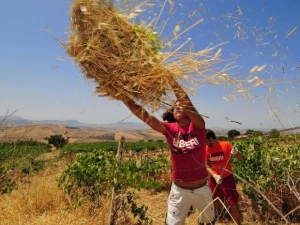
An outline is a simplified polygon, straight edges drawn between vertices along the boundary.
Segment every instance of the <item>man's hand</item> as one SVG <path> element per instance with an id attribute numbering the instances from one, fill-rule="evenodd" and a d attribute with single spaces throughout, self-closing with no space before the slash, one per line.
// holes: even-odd
<path id="1" fill-rule="evenodd" d="M 213 176 L 217 184 L 221 184 L 222 182 L 222 177 L 220 175 L 216 174 L 213 175 Z"/>
<path id="2" fill-rule="evenodd" d="M 237 155 L 239 152 L 237 148 L 233 146 L 231 151 L 230 154 L 233 155 Z"/>

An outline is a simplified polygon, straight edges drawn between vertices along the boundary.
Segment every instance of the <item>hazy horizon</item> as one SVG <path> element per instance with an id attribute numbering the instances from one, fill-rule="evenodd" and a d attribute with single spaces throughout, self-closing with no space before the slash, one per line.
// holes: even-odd
<path id="1" fill-rule="evenodd" d="M 62 122 L 60 123 L 67 122 L 77 122 L 83 125 L 85 124 L 90 125 L 96 125 L 94 126 L 103 125 L 114 125 L 118 124 L 122 125 L 122 124 L 141 125 L 150 128 L 148 125 L 140 121 L 134 122 L 123 121 L 118 123 L 85 123 L 81 121 L 73 119 L 63 120 L 49 119 L 41 120 L 37 120 L 33 119 L 33 120 L 25 118 L 22 117 L 14 114 L 15 115 L 10 115 L 8 116 L 4 115 L 0 115 L 0 123 L 6 116 L 6 119 L 4 123 L 8 121 L 21 120 L 28 120 L 34 122 L 40 122 L 44 121 L 51 122 Z M 258 131 L 268 131 L 272 129 L 278 129 L 276 128 L 264 128 L 266 129 L 251 127 L 246 127 L 248 128 L 238 126 L 229 128 L 227 127 L 221 127 L 215 126 L 213 127 L 205 127 L 213 130 L 214 129 L 219 129 L 228 130 L 235 129 L 239 131 L 245 131 L 249 129 L 252 129 Z M 72 125 L 75 126 L 75 124 Z"/>

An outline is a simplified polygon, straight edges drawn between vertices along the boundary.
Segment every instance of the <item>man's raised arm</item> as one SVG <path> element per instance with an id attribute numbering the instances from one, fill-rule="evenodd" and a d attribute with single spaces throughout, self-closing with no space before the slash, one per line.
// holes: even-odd
<path id="1" fill-rule="evenodd" d="M 134 102 L 133 100 L 129 99 L 126 101 L 124 101 L 124 104 L 129 108 L 132 113 L 144 122 L 148 124 L 151 128 L 160 133 L 164 134 L 165 132 L 165 128 L 164 124 L 155 117 L 151 115 L 142 107 Z"/>
<path id="2" fill-rule="evenodd" d="M 183 109 L 183 110 L 187 115 L 193 124 L 199 129 L 203 129 L 205 126 L 205 122 L 201 115 L 199 114 L 197 110 L 192 103 L 188 95 L 187 94 L 178 83 L 178 82 L 174 80 L 171 86 L 178 101 L 179 101 L 180 105 Z"/>

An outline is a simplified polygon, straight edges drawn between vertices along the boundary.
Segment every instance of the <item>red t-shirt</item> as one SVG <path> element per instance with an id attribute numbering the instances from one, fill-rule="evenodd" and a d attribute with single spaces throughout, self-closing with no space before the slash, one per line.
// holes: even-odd
<path id="1" fill-rule="evenodd" d="M 170 147 L 172 163 L 172 179 L 177 181 L 186 182 L 191 182 L 202 179 L 207 177 L 207 172 L 205 166 L 205 154 L 206 132 L 205 128 L 201 129 L 194 127 L 192 123 L 185 127 L 179 127 L 176 123 L 172 123 L 164 122 L 167 132 L 165 135 Z"/>
<path id="2" fill-rule="evenodd" d="M 225 141 L 218 141 L 216 145 L 211 147 L 206 146 L 206 160 L 208 164 L 216 174 L 221 175 L 226 164 L 230 156 L 230 151 L 231 153 L 232 146 L 229 142 Z M 222 176 L 224 178 L 230 175 L 231 173 L 225 170 Z M 226 169 L 232 172 L 232 170 L 231 163 L 229 162 Z"/>

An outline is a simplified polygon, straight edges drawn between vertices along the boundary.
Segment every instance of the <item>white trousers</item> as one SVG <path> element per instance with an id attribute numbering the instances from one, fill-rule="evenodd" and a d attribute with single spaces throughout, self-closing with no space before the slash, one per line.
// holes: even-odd
<path id="1" fill-rule="evenodd" d="M 195 211 L 199 212 L 198 219 L 199 223 L 209 223 L 214 221 L 215 217 L 214 206 L 210 188 L 206 185 L 197 189 L 191 190 L 184 189 L 179 187 L 172 183 L 170 193 L 168 199 L 168 208 L 166 222 L 167 225 L 184 225 L 187 216 L 191 205 Z"/>

